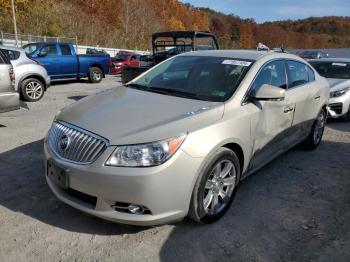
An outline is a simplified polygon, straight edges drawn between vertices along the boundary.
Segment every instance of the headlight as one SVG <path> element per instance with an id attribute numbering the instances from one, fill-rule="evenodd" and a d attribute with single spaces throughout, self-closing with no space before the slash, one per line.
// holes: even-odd
<path id="1" fill-rule="evenodd" d="M 350 87 L 346 87 L 348 88 L 344 88 L 344 89 L 331 92 L 330 91 L 330 96 L 331 98 L 343 96 L 345 94 L 350 90 Z"/>
<path id="2" fill-rule="evenodd" d="M 119 146 L 117 147 L 109 158 L 106 163 L 107 166 L 113 166 L 136 167 L 146 167 L 159 165 L 167 161 L 179 148 L 185 139 L 186 135 L 183 135 L 169 139 L 152 143 L 135 145 Z"/>

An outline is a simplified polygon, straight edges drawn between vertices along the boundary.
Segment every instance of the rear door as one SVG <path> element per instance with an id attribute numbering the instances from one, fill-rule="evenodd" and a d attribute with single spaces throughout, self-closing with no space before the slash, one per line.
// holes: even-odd
<path id="1" fill-rule="evenodd" d="M 10 77 L 11 69 L 13 73 L 13 70 L 12 65 L 8 59 L 4 54 L 0 48 L 0 112 L 4 112 L 16 109 L 18 109 L 20 104 L 19 98 L 19 94 L 18 93 L 14 91 L 14 84 Z"/>
<path id="2" fill-rule="evenodd" d="M 49 75 L 53 78 L 59 77 L 60 75 L 60 71 L 61 67 L 60 63 L 61 59 L 61 56 L 58 51 L 57 44 L 47 44 L 40 49 L 38 53 L 38 57 L 35 59 L 37 60 L 42 64 L 43 64 L 47 71 Z"/>
<path id="3" fill-rule="evenodd" d="M 251 130 L 253 135 L 254 142 L 253 147 L 253 154 L 250 168 L 254 169 L 258 168 L 288 148 L 290 142 L 288 134 L 292 125 L 294 112 L 294 105 L 292 101 L 284 99 L 280 101 L 256 101 L 254 106 L 256 107 L 257 114 L 253 117 Z M 268 63 L 262 67 L 252 85 L 252 88 L 250 92 L 256 93 L 263 84 L 267 84 L 287 89 L 287 80 L 286 69 L 284 60 L 275 60 Z"/>
<path id="4" fill-rule="evenodd" d="M 60 68 L 59 69 L 62 76 L 62 77 L 73 78 L 77 77 L 78 67 L 78 58 L 75 54 L 74 50 L 72 50 L 70 45 L 66 44 L 59 44 L 59 53 L 61 56 Z"/>
<path id="5" fill-rule="evenodd" d="M 315 113 L 319 103 L 320 99 L 320 91 L 317 87 L 312 69 L 307 65 L 299 61 L 290 60 L 286 61 L 288 76 L 288 89 L 286 95 L 286 101 L 294 104 L 294 117 L 290 134 L 291 143 L 295 143 L 299 141 L 309 134 L 311 128 L 316 116 Z"/>

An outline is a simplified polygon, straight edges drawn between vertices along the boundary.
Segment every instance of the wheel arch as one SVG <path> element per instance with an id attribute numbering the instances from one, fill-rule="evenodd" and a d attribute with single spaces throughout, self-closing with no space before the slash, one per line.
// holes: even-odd
<path id="1" fill-rule="evenodd" d="M 46 81 L 45 81 L 44 77 L 40 76 L 42 75 L 36 74 L 30 74 L 23 76 L 19 81 L 19 87 L 21 87 L 20 86 L 24 80 L 31 78 L 37 79 L 38 80 L 42 83 L 44 87 L 44 91 L 48 90 L 47 89 Z M 18 91 L 21 92 L 21 88 L 20 88 L 18 88 Z"/>

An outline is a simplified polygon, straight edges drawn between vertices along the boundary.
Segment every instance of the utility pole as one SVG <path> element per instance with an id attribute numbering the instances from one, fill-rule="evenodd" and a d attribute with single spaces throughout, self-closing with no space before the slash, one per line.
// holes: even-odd
<path id="1" fill-rule="evenodd" d="M 18 40 L 17 29 L 16 20 L 15 7 L 15 3 L 14 1 L 16 0 L 12 0 L 12 10 L 13 16 L 14 30 L 16 42 L 16 46 L 18 46 Z"/>

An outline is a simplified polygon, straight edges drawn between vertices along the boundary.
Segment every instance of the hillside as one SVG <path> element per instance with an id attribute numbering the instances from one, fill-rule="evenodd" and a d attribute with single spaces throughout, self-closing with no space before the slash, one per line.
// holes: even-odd
<path id="1" fill-rule="evenodd" d="M 262 42 L 272 47 L 283 46 L 287 48 L 333 48 L 350 46 L 350 17 L 333 17 L 311 18 L 294 21 L 290 20 L 258 24 L 252 19 L 242 19 L 238 16 L 221 14 L 210 9 L 198 8 L 172 0 L 165 1 L 161 0 L 77 0 L 73 1 L 67 0 L 56 1 L 52 0 L 16 0 L 17 6 L 17 13 L 18 31 L 23 34 L 63 36 L 72 37 L 77 36 L 80 44 L 125 48 L 150 49 L 150 36 L 152 32 L 166 30 L 211 30 L 217 35 L 222 48 L 255 48 L 258 42 Z M 0 30 L 7 32 L 13 32 L 11 10 L 11 0 L 0 0 Z"/>

